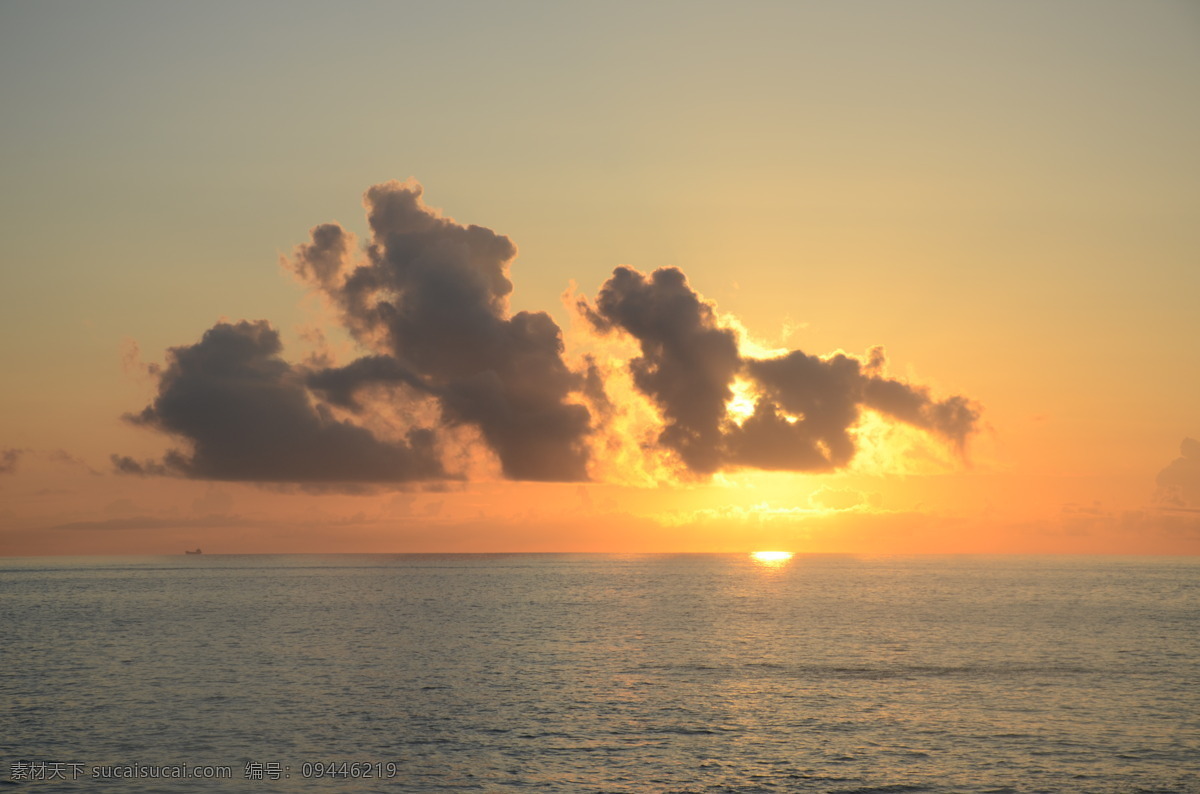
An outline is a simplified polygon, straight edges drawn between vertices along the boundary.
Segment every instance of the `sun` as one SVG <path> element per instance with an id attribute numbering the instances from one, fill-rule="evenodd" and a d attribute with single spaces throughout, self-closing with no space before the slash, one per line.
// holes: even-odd
<path id="1" fill-rule="evenodd" d="M 777 567 L 789 561 L 793 557 L 793 553 L 788 551 L 765 551 L 753 551 L 750 556 L 755 562 L 766 566 Z"/>

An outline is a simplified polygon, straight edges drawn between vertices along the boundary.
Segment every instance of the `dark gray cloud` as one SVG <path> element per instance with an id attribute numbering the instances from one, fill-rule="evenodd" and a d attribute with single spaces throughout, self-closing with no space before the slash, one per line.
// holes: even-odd
<path id="1" fill-rule="evenodd" d="M 365 429 L 334 418 L 326 406 L 311 403 L 301 373 L 280 357 L 282 347 L 277 332 L 264 322 L 220 323 L 207 331 L 198 344 L 173 348 L 159 377 L 158 395 L 141 413 L 125 417 L 132 422 L 190 441 L 191 452 L 172 450 L 160 461 L 138 462 L 125 456 L 112 457 L 117 472 L 142 475 L 172 473 L 200 479 L 268 482 L 395 482 L 446 476 L 435 454 L 433 432 L 425 429 L 411 430 L 405 443 L 380 440 Z"/>
<path id="2" fill-rule="evenodd" d="M 760 468 L 800 470 L 832 470 L 848 465 L 857 450 L 850 430 L 858 423 L 862 408 L 869 408 L 898 421 L 932 432 L 963 450 L 968 437 L 977 429 L 980 412 L 979 406 L 961 395 L 935 401 L 927 389 L 882 376 L 885 361 L 882 348 L 874 347 L 869 351 L 866 363 L 841 353 L 823 359 L 796 351 L 775 359 L 745 359 L 745 374 L 758 385 L 761 396 L 752 415 L 739 429 L 729 432 L 732 461 Z"/>
<path id="3" fill-rule="evenodd" d="M 131 457 L 117 454 L 111 454 L 110 459 L 115 473 L 119 474 L 139 476 L 167 476 L 172 474 L 174 470 L 161 462 L 150 460 L 139 461 Z M 172 450 L 167 456 L 172 458 L 180 454 Z"/>
<path id="4" fill-rule="evenodd" d="M 939 435 L 962 449 L 969 435 L 977 429 L 979 406 L 961 395 L 936 402 L 925 388 L 884 377 L 885 358 L 882 348 L 871 348 L 865 363 L 841 353 L 823 358 L 795 351 L 776 358 L 758 359 L 741 355 L 735 333 L 720 326 L 714 310 L 688 284 L 682 272 L 674 268 L 660 269 L 648 276 L 630 268 L 620 266 L 600 290 L 594 306 L 580 300 L 579 309 L 600 332 L 620 330 L 637 339 L 642 355 L 629 364 L 635 385 L 658 405 L 666 424 L 658 442 L 676 452 L 687 469 L 703 476 L 732 465 L 774 470 L 821 471 L 847 466 L 857 450 L 851 432 L 865 407 Z M 733 384 L 740 375 L 752 382 L 758 396 L 753 413 L 739 425 L 727 413 Z"/>
<path id="5" fill-rule="evenodd" d="M 756 383 L 761 394 L 753 414 L 741 427 L 729 430 L 733 462 L 757 468 L 810 471 L 829 470 L 848 465 L 857 450 L 848 430 L 858 422 L 862 400 L 863 377 L 859 360 L 841 354 L 825 359 L 793 351 L 785 356 L 765 360 L 747 359 L 745 363 L 747 376 Z"/>
<path id="6" fill-rule="evenodd" d="M 1156 482 L 1159 488 L 1159 501 L 1178 508 L 1191 508 L 1200 507 L 1200 442 L 1192 438 L 1183 438 L 1180 447 L 1180 457 L 1176 458 L 1157 475 Z"/>
<path id="7" fill-rule="evenodd" d="M 418 375 L 400 364 L 396 359 L 385 355 L 363 356 L 344 367 L 318 369 L 307 376 L 307 385 L 312 389 L 321 393 L 330 403 L 358 411 L 365 408 L 357 396 L 366 384 L 378 384 L 382 385 L 405 384 L 420 392 L 428 393 L 432 390 Z"/>
<path id="8" fill-rule="evenodd" d="M 629 267 L 619 267 L 602 287 L 593 308 L 581 302 L 580 309 L 599 331 L 623 330 L 638 340 L 642 355 L 629 363 L 636 386 L 659 406 L 666 423 L 658 442 L 677 453 L 689 469 L 700 474 L 712 473 L 723 465 L 723 425 L 726 420 L 726 405 L 732 397 L 731 385 L 741 365 L 736 338 L 732 331 L 718 326 L 713 309 L 691 289 L 684 274 L 676 268 L 662 268 L 647 276 Z"/>
<path id="9" fill-rule="evenodd" d="M 333 223 L 319 225 L 310 231 L 311 243 L 298 246 L 292 263 L 298 275 L 307 281 L 324 286 L 337 284 L 344 274 L 343 270 L 353 252 L 354 238 L 338 225 Z"/>
<path id="10" fill-rule="evenodd" d="M 612 448 L 620 410 L 604 377 L 615 365 L 585 356 L 575 370 L 565 362 L 562 330 L 546 312 L 509 312 L 510 272 L 517 250 L 510 239 L 484 227 L 460 224 L 423 204 L 421 186 L 412 180 L 375 185 L 363 197 L 370 233 L 363 246 L 338 223 L 319 224 L 287 262 L 299 278 L 326 297 L 345 327 L 368 354 L 339 367 L 323 356 L 295 366 L 282 359 L 279 336 L 266 322 L 219 323 L 196 344 L 171 349 L 166 366 L 145 368 L 158 385 L 154 401 L 130 420 L 189 442 L 155 461 L 112 455 L 115 471 L 139 476 L 171 474 L 204 479 L 298 484 L 305 488 L 446 479 L 435 442 L 451 428 L 471 427 L 498 459 L 505 477 L 522 480 L 587 481 L 590 449 L 605 432 Z M 886 377 L 883 349 L 874 347 L 863 360 L 842 353 L 823 358 L 798 351 L 762 360 L 739 351 L 739 340 L 675 267 L 647 274 L 622 266 L 602 286 L 593 305 L 582 299 L 577 307 L 597 331 L 635 338 L 641 353 L 627 364 L 635 387 L 657 406 L 662 422 L 652 443 L 676 455 L 684 470 L 702 477 L 730 467 L 823 472 L 846 466 L 856 453 L 853 431 L 864 408 L 928 431 L 963 447 L 979 421 L 979 407 L 961 395 L 938 401 L 924 388 Z M 422 415 L 436 405 L 435 427 L 413 427 L 403 442 L 384 440 L 367 429 L 376 414 L 393 417 Z M 728 409 L 740 378 L 758 398 L 751 415 L 735 422 Z M 16 463 L 0 456 L 0 473 Z"/>
<path id="11" fill-rule="evenodd" d="M 873 375 L 863 381 L 863 401 L 866 406 L 898 420 L 934 433 L 954 443 L 959 450 L 963 449 L 969 436 L 977 430 L 981 414 L 980 405 L 960 394 L 940 401 L 933 400 L 927 388 Z"/>
<path id="12" fill-rule="evenodd" d="M 507 299 L 513 288 L 507 274 L 517 248 L 508 238 L 483 227 L 461 225 L 423 205 L 420 185 L 411 182 L 376 185 L 364 197 L 371 234 L 364 262 L 352 267 L 347 262 L 347 232 L 330 223 L 313 229 L 311 243 L 296 249 L 294 271 L 326 294 L 341 313 L 346 326 L 363 343 L 374 347 L 378 353 L 347 365 L 314 373 L 308 384 L 338 404 L 361 407 L 359 392 L 372 384 L 403 382 L 435 397 L 447 424 L 475 426 L 498 457 L 506 477 L 524 480 L 570 481 L 587 479 L 587 437 L 592 429 L 589 410 L 570 398 L 590 387 L 585 374 L 574 372 L 564 363 L 562 335 L 558 326 L 545 312 L 519 312 L 509 317 Z"/>

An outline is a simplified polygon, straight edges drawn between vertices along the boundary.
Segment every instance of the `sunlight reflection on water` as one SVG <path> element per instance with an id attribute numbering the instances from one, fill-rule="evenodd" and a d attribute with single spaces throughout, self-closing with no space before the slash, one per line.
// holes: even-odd
<path id="1" fill-rule="evenodd" d="M 790 552 L 784 551 L 755 551 L 750 555 L 754 562 L 766 567 L 773 568 L 781 567 L 790 561 L 794 555 Z"/>

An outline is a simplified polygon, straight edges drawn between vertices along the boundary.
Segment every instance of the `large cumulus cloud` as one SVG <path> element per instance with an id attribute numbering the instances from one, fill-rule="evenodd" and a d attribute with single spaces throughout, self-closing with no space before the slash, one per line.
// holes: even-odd
<path id="1" fill-rule="evenodd" d="M 883 352 L 873 348 L 866 363 L 841 353 L 822 358 L 796 350 L 779 357 L 759 359 L 741 354 L 735 332 L 720 325 L 716 312 L 690 286 L 681 270 L 663 267 L 649 275 L 621 266 L 602 287 L 593 306 L 580 301 L 579 308 L 599 332 L 626 332 L 638 341 L 642 355 L 630 363 L 635 386 L 656 403 L 666 423 L 658 441 L 678 454 L 685 467 L 700 475 L 736 466 L 775 470 L 812 471 L 834 470 L 850 463 L 856 451 L 852 430 L 866 407 L 904 423 L 928 430 L 961 448 L 978 424 L 979 407 L 962 395 L 936 402 L 926 389 L 882 376 Z M 750 382 L 756 400 L 752 413 L 737 423 L 729 414 L 734 382 L 739 376 Z"/>
<path id="2" fill-rule="evenodd" d="M 509 238 L 484 227 L 461 224 L 424 204 L 421 185 L 412 180 L 375 185 L 363 197 L 370 235 L 362 245 L 339 223 L 319 224 L 285 262 L 301 280 L 326 299 L 362 352 L 349 363 L 288 364 L 277 332 L 265 322 L 218 323 L 195 344 L 171 349 L 166 366 L 150 370 L 158 389 L 152 403 L 129 420 L 181 439 L 187 447 L 150 462 L 114 455 L 119 472 L 265 482 L 401 482 L 457 476 L 442 464 L 447 438 L 469 438 L 492 453 L 504 476 L 517 480 L 582 481 L 593 471 L 593 450 L 612 449 L 623 397 L 636 396 L 656 423 L 642 452 L 665 455 L 679 469 L 701 478 L 731 467 L 824 472 L 848 465 L 856 453 L 855 431 L 864 408 L 930 433 L 961 449 L 978 424 L 979 406 L 961 395 L 938 401 L 925 388 L 886 377 L 882 349 L 873 349 L 864 360 L 843 353 L 819 357 L 796 350 L 778 357 L 756 357 L 741 350 L 739 336 L 692 287 L 680 270 L 667 267 L 646 275 L 630 267 L 617 267 L 592 302 L 576 302 L 595 340 L 620 336 L 636 341 L 638 354 L 617 367 L 583 355 L 567 359 L 562 330 L 546 312 L 510 312 L 511 270 L 518 249 Z M 374 417 L 399 418 L 407 434 L 380 436 Z M 735 388 L 753 399 L 752 409 L 731 415 Z M 605 378 L 622 368 L 627 374 L 620 395 Z"/>
<path id="3" fill-rule="evenodd" d="M 584 303 L 579 306 L 601 332 L 618 328 L 637 338 L 642 355 L 629 363 L 636 386 L 661 408 L 665 424 L 657 440 L 678 454 L 686 466 L 695 472 L 710 473 L 721 467 L 722 426 L 728 401 L 732 398 L 731 383 L 740 366 L 737 341 L 731 330 L 718 327 L 712 307 L 705 303 L 689 287 L 683 273 L 675 268 L 661 268 L 648 277 L 628 267 L 619 267 L 601 289 L 594 309 Z"/>
<path id="4" fill-rule="evenodd" d="M 411 429 L 406 441 L 385 442 L 363 428 L 335 419 L 326 407 L 311 402 L 303 382 L 303 374 L 280 357 L 282 346 L 277 332 L 264 322 L 221 323 L 208 330 L 197 344 L 172 349 L 160 376 L 158 393 L 152 404 L 127 420 L 189 441 L 191 451 L 172 450 L 162 461 L 138 462 L 126 456 L 113 456 L 118 471 L 137 474 L 175 473 L 202 479 L 271 482 L 391 482 L 445 477 L 433 447 L 433 433 L 424 429 Z"/>
<path id="5" fill-rule="evenodd" d="M 585 388 L 585 378 L 565 365 L 561 330 L 546 312 L 508 313 L 509 268 L 517 249 L 510 239 L 480 226 L 463 226 L 424 205 L 421 185 L 411 181 L 380 184 L 368 190 L 365 199 L 371 234 L 364 261 L 353 265 L 346 231 L 331 223 L 314 229 L 311 243 L 296 250 L 294 270 L 331 299 L 354 336 L 377 352 L 341 368 L 315 373 L 309 384 L 346 404 L 353 404 L 355 391 L 375 383 L 402 381 L 413 383 L 437 399 L 445 423 L 473 425 L 498 457 L 506 477 L 528 480 L 582 480 L 587 478 L 587 436 L 592 427 L 588 408 L 570 398 Z"/>

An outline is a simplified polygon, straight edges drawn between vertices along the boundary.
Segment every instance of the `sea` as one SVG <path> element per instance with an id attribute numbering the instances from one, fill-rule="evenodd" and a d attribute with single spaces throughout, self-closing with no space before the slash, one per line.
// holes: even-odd
<path id="1" fill-rule="evenodd" d="M 957 556 L 805 556 L 768 561 L 747 555 L 600 555 L 550 554 L 180 556 L 0 558 L 0 790 L 152 792 L 202 791 L 435 792 L 880 792 L 1091 792 L 1139 794 L 1200 791 L 1200 558 Z"/>

